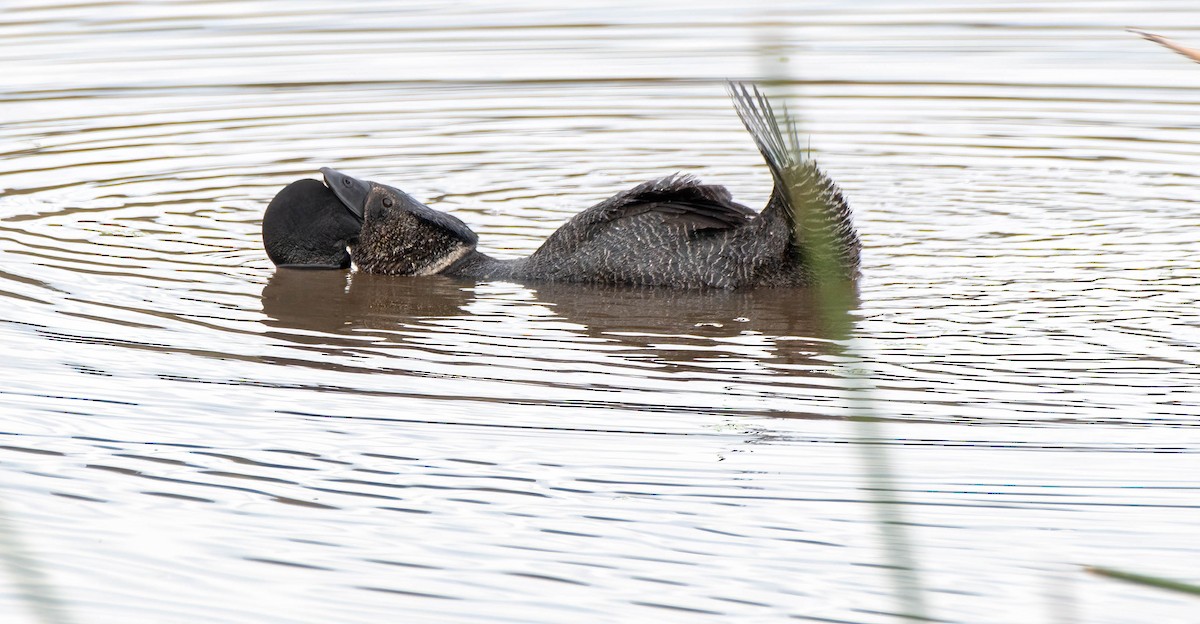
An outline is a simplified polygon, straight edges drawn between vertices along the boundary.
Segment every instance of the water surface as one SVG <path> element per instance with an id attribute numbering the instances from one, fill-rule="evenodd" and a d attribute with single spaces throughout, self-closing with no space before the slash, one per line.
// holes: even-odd
<path id="1" fill-rule="evenodd" d="M 876 2 L 585 4 L 325 2 L 8 2 L 0 16 L 0 307 L 0 483 L 4 513 L 73 622 L 497 622 L 759 621 L 890 622 L 897 608 L 880 539 L 848 377 L 865 374 L 883 438 L 867 442 L 890 457 L 932 614 L 958 622 L 1190 622 L 1200 602 L 1085 575 L 1079 565 L 1108 565 L 1198 582 L 1200 367 L 1200 219 L 1193 201 L 1200 186 L 1200 67 L 1122 31 L 1136 25 L 1200 45 L 1200 15 L 1191 2 Z M 362 274 L 275 271 L 260 247 L 260 214 L 277 189 L 326 165 L 393 184 L 468 222 L 489 254 L 525 255 L 574 212 L 642 180 L 683 170 L 727 186 L 747 205 L 761 206 L 771 179 L 723 95 L 723 78 L 782 79 L 773 92 L 788 98 L 822 164 L 850 196 L 867 250 L 851 340 L 868 362 L 847 365 L 822 305 L 804 292 L 698 293 L 387 278 Z M 0 584 L 3 621 L 35 621 L 18 574 Z"/>

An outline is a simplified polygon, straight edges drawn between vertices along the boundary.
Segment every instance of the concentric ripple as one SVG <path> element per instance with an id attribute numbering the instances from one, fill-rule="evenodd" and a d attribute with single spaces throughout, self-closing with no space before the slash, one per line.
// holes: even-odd
<path id="1" fill-rule="evenodd" d="M 559 4 L 555 3 L 233 2 L 16 2 L 0 13 L 5 88 L 0 94 L 1 510 L 46 582 L 0 581 L 0 621 L 23 621 L 33 603 L 55 601 L 78 622 L 500 622 L 757 621 L 894 622 L 888 551 L 879 544 L 869 459 L 886 453 L 932 615 L 950 621 L 1189 621 L 1195 602 L 1086 576 L 1081 565 L 1108 565 L 1195 582 L 1200 396 L 1200 219 L 1197 214 L 1200 69 L 1121 30 L 1132 24 L 1200 44 L 1200 15 L 1183 0 L 1124 5 L 1097 1 L 992 3 L 882 1 L 729 7 L 727 2 Z M 490 254 L 526 255 L 575 212 L 635 183 L 681 170 L 727 186 L 748 206 L 762 206 L 771 180 L 723 95 L 724 78 L 766 79 L 797 115 L 821 163 L 850 196 L 866 246 L 863 282 L 851 309 L 830 310 L 811 292 L 711 293 L 379 277 L 359 273 L 274 271 L 258 239 L 262 209 L 279 188 L 326 165 L 395 185 L 470 224 Z M 850 416 L 878 416 L 882 429 L 862 429 Z M 850 337 L 837 331 L 841 314 L 853 319 Z"/>

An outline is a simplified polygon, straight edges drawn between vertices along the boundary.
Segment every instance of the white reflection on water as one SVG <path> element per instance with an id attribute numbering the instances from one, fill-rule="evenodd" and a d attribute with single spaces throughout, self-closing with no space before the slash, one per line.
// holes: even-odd
<path id="1" fill-rule="evenodd" d="M 526 254 L 573 212 L 633 183 L 681 170 L 727 185 L 747 204 L 760 205 L 771 182 L 722 92 L 722 78 L 782 75 L 823 163 L 852 198 L 867 249 L 854 330 L 868 367 L 935 615 L 959 622 L 1047 621 L 1066 589 L 1083 622 L 1188 621 L 1196 602 L 1080 575 L 1076 564 L 1108 564 L 1195 581 L 1196 550 L 1199 248 L 1195 207 L 1200 70 L 1120 30 L 1131 23 L 1200 43 L 1200 16 L 1189 3 L 1163 0 L 1131 7 L 1118 3 L 811 3 L 724 8 L 717 2 L 583 6 L 299 2 L 9 3 L 0 17 L 6 88 L 0 95 L 0 241 L 2 477 L 6 506 L 68 607 L 81 621 L 364 622 L 403 617 L 420 621 L 694 621 L 713 618 L 886 622 L 894 605 L 886 584 L 831 333 L 804 293 L 679 293 L 274 272 L 257 239 L 262 208 L 279 187 L 326 164 L 398 185 L 469 222 L 490 253 Z M 26 614 L 16 586 L 0 584 L 0 614 Z M 763 40 L 780 43 L 788 56 L 763 60 Z"/>

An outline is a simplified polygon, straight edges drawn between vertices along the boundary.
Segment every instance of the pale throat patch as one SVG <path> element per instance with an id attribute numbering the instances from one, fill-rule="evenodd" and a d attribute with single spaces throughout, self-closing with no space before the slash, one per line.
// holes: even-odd
<path id="1" fill-rule="evenodd" d="M 441 258 L 418 270 L 414 275 L 421 276 L 435 275 L 449 267 L 472 251 L 473 247 L 465 244 L 460 244 L 453 250 Z"/>

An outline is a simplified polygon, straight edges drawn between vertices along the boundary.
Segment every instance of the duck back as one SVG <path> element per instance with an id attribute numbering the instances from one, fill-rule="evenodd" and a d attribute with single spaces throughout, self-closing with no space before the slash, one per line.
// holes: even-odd
<path id="1" fill-rule="evenodd" d="M 531 257 L 521 262 L 517 275 L 539 280 L 629 284 L 686 288 L 737 288 L 751 286 L 806 286 L 829 280 L 850 280 L 858 277 L 861 244 L 852 222 L 852 213 L 839 187 L 810 159 L 803 156 L 793 121 L 785 115 L 782 126 L 767 98 L 753 86 L 730 83 L 730 93 L 735 109 L 773 174 L 774 186 L 769 202 L 760 214 L 734 201 L 725 187 L 704 184 L 691 175 L 676 175 L 645 183 L 616 195 L 576 215 L 551 236 Z"/>
<path id="2" fill-rule="evenodd" d="M 551 235 L 529 258 L 498 260 L 475 250 L 476 237 L 461 221 L 426 206 L 397 189 L 376 183 L 359 183 L 350 187 L 369 189 L 347 206 L 364 218 L 363 232 L 352 254 L 356 265 L 368 272 L 417 275 L 438 274 L 470 278 L 723 289 L 763 286 L 807 286 L 830 281 L 854 280 L 859 274 L 861 244 L 853 225 L 851 211 L 839 187 L 801 150 L 795 126 L 786 115 L 778 119 L 768 99 L 754 86 L 730 82 L 729 91 L 735 109 L 769 167 L 775 185 L 767 205 L 758 213 L 734 201 L 725 187 L 703 183 L 693 176 L 678 174 L 640 184 L 578 213 Z"/>

